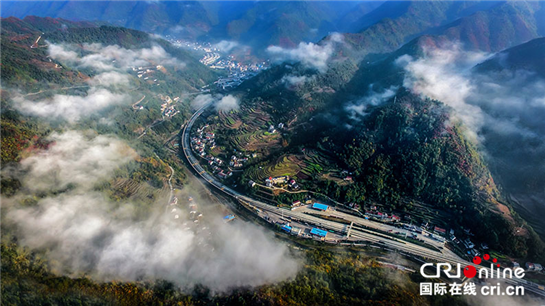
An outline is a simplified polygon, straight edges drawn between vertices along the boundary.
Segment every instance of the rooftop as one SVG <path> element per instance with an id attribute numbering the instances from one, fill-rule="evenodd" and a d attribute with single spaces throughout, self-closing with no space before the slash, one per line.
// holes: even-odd
<path id="1" fill-rule="evenodd" d="M 324 204 L 316 203 L 315 202 L 312 206 L 312 208 L 320 210 L 328 210 L 329 206 Z"/>
<path id="2" fill-rule="evenodd" d="M 316 228 L 312 228 L 311 233 L 312 234 L 317 235 L 321 237 L 326 237 L 327 233 L 327 231 Z"/>

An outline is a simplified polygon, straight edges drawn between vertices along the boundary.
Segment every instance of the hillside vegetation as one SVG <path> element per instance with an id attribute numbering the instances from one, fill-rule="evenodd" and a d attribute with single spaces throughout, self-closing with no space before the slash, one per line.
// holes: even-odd
<path id="1" fill-rule="evenodd" d="M 2 299 L 4 305 L 27 305 L 56 304 L 74 305 L 78 304 L 93 305 L 113 304 L 118 305 L 285 305 L 381 305 L 435 305 L 448 302 L 448 305 L 467 305 L 462 299 L 443 296 L 419 296 L 416 282 L 420 281 L 419 276 L 379 266 L 376 261 L 358 253 L 343 253 L 337 254 L 324 251 L 305 251 L 306 267 L 295 279 L 275 285 L 263 286 L 254 290 L 239 289 L 227 294 L 210 296 L 207 288 L 198 287 L 189 293 L 181 293 L 172 283 L 160 281 L 154 284 L 148 283 L 126 283 L 120 282 L 98 283 L 84 277 L 78 278 L 60 277 L 53 274 L 48 270 L 47 265 L 39 256 L 26 250 L 19 249 L 15 244 L 1 244 L 2 271 Z"/>

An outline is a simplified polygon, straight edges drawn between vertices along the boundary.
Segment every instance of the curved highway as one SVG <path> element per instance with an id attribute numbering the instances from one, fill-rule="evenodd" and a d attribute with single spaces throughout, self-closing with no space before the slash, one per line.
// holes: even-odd
<path id="1" fill-rule="evenodd" d="M 182 149 L 187 160 L 195 171 L 206 181 L 213 187 L 231 197 L 272 214 L 278 214 L 282 211 L 283 216 L 298 219 L 308 223 L 318 225 L 322 228 L 340 233 L 347 233 L 348 225 L 323 219 L 295 211 L 285 210 L 248 197 L 226 186 L 209 173 L 199 164 L 199 160 L 194 156 L 190 146 L 190 132 L 196 120 L 213 103 L 208 103 L 196 111 L 192 116 L 184 128 L 182 134 Z M 441 251 L 435 251 L 419 245 L 393 238 L 384 238 L 364 232 L 358 229 L 352 228 L 349 236 L 372 243 L 378 243 L 387 249 L 395 250 L 412 255 L 439 262 L 447 262 L 455 265 L 460 264 L 462 268 L 469 264 L 476 266 L 477 269 L 482 268 L 490 269 L 488 267 L 476 265 L 461 258 L 446 248 Z M 511 285 L 523 286 L 526 290 L 545 297 L 545 291 L 539 288 L 537 284 L 516 278 L 504 280 Z M 353 243 L 347 243 L 348 246 Z"/>

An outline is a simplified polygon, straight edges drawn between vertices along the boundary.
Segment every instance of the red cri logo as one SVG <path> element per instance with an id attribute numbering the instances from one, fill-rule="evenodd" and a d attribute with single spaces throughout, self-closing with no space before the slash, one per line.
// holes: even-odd
<path id="1" fill-rule="evenodd" d="M 476 276 L 477 272 L 476 268 L 473 266 L 469 266 L 471 265 L 467 266 L 466 266 L 463 271 L 464 275 L 468 278 L 472 278 Z"/>
<path id="2" fill-rule="evenodd" d="M 490 254 L 484 254 L 482 259 L 479 255 L 472 258 L 472 262 L 474 265 L 468 265 L 463 268 L 459 262 L 454 269 L 451 263 L 424 263 L 420 268 L 421 275 L 425 278 L 437 278 L 441 277 L 441 273 L 443 273 L 449 278 L 455 278 L 457 279 L 462 277 L 462 270 L 465 278 L 470 279 L 476 277 L 478 273 L 478 278 L 494 278 L 496 274 L 499 279 L 501 271 L 495 267 L 500 268 L 500 262 L 495 258 L 491 258 Z M 524 269 L 519 267 L 515 269 L 505 268 L 503 270 L 503 278 L 512 278 L 513 274 L 517 278 L 522 279 L 524 276 Z M 435 274 L 426 273 L 425 269 L 429 267 L 435 267 Z M 488 264 L 484 261 L 488 261 L 490 265 L 490 269 L 479 266 Z"/>
<path id="3" fill-rule="evenodd" d="M 477 270 L 474 266 L 468 265 L 463 270 L 464 275 L 468 278 L 472 278 L 476 276 L 477 272 Z M 481 264 L 482 260 L 480 256 L 475 256 L 472 260 L 475 265 L 477 265 Z M 484 260 L 488 260 L 490 259 L 490 255 L 488 254 L 484 254 L 483 256 Z M 497 259 L 493 257 L 492 261 L 493 263 L 497 263 Z M 500 264 L 495 265 L 499 268 Z"/>

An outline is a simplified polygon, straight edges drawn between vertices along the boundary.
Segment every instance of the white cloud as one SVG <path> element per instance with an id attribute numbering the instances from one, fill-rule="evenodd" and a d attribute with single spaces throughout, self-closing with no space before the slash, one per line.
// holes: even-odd
<path id="1" fill-rule="evenodd" d="M 294 61 L 299 62 L 308 67 L 317 69 L 321 72 L 325 72 L 330 58 L 333 55 L 335 43 L 341 43 L 343 40 L 343 36 L 337 33 L 333 33 L 323 45 L 317 45 L 319 44 L 301 42 L 295 49 L 288 49 L 277 46 L 271 46 L 266 49 L 277 61 Z"/>
<path id="2" fill-rule="evenodd" d="M 192 109 L 198 109 L 206 105 L 206 104 L 213 103 L 216 110 L 220 111 L 224 111 L 237 110 L 240 108 L 240 101 L 237 97 L 230 95 L 225 96 L 205 94 L 206 95 L 199 95 L 192 100 L 191 105 Z"/>
<path id="3" fill-rule="evenodd" d="M 240 106 L 239 105 L 240 102 L 238 98 L 231 95 L 230 95 L 222 97 L 218 102 L 217 102 L 215 106 L 218 111 L 224 111 L 239 110 Z"/>
<path id="4" fill-rule="evenodd" d="M 168 65 L 175 66 L 179 68 L 184 68 L 186 64 L 173 57 L 161 47 L 156 45 L 149 48 L 145 48 L 137 50 L 137 55 L 141 58 L 150 62 L 157 63 L 163 65 Z"/>
<path id="5" fill-rule="evenodd" d="M 281 82 L 282 82 L 289 86 L 296 86 L 301 85 L 314 78 L 314 76 L 309 78 L 310 77 L 304 76 L 299 76 L 293 75 L 289 74 L 291 75 L 286 75 L 282 77 Z"/>
<path id="6" fill-rule="evenodd" d="M 239 43 L 235 41 L 231 41 L 223 40 L 218 43 L 213 45 L 214 48 L 218 48 L 220 51 L 225 52 L 229 52 L 233 49 L 239 46 Z"/>
<path id="7" fill-rule="evenodd" d="M 519 135 L 528 137 L 537 135 L 521 124 L 522 120 L 527 123 L 535 120 L 534 114 L 542 112 L 545 108 L 545 81 L 535 78 L 533 73 L 526 71 L 518 70 L 508 77 L 493 73 L 478 74 L 471 70 L 474 66 L 489 57 L 490 54 L 462 51 L 457 44 L 443 49 L 424 49 L 425 56 L 418 59 L 405 55 L 397 59 L 396 63 L 406 70 L 404 86 L 414 92 L 440 101 L 453 108 L 455 114 L 470 130 L 466 133 L 472 140 L 483 141 L 479 135 L 484 128 L 508 134 L 518 133 Z"/>
<path id="8" fill-rule="evenodd" d="M 396 60 L 396 64 L 404 68 L 406 72 L 403 85 L 415 93 L 429 97 L 443 102 L 453 108 L 456 112 L 457 117 L 461 119 L 469 128 L 467 136 L 473 140 L 477 140 L 477 131 L 481 128 L 484 120 L 482 112 L 480 108 L 466 102 L 475 89 L 474 84 L 469 80 L 470 70 L 474 65 L 485 59 L 489 55 L 482 53 L 462 52 L 458 45 L 453 45 L 449 48 L 441 49 L 424 49 L 425 56 L 419 59 L 415 59 L 407 55 L 402 56 Z"/>
<path id="9" fill-rule="evenodd" d="M 394 96 L 398 90 L 398 86 L 392 86 L 379 92 L 375 91 L 373 88 L 373 83 L 369 87 L 369 94 L 359 99 L 348 104 L 345 109 L 349 114 L 351 119 L 358 121 L 363 117 L 367 115 L 367 110 L 369 106 L 376 106 L 385 102 Z"/>
<path id="10" fill-rule="evenodd" d="M 335 32 L 331 34 L 330 35 L 328 38 L 330 41 L 338 43 L 342 43 L 344 41 L 344 37 L 343 34 L 336 32 Z"/>
<path id="11" fill-rule="evenodd" d="M 110 90 L 120 87 L 129 87 L 131 78 L 125 71 L 132 67 L 156 65 L 160 64 L 184 68 L 185 64 L 168 54 L 161 46 L 155 45 L 149 48 L 134 49 L 126 49 L 117 45 L 85 44 L 81 46 L 64 44 L 56 44 L 48 43 L 49 56 L 54 59 L 69 63 L 75 67 L 82 68 L 91 68 L 99 73 L 90 79 L 87 83 L 91 86 L 86 95 L 55 95 L 50 98 L 39 101 L 30 101 L 20 95 L 13 99 L 18 102 L 16 106 L 22 113 L 54 119 L 62 119 L 72 122 L 78 121 L 84 116 L 90 115 L 114 105 L 124 104 L 129 101 L 129 95 L 125 93 L 116 93 Z M 74 50 L 81 50 L 82 57 Z"/>
<path id="12" fill-rule="evenodd" d="M 175 219 L 165 211 L 166 200 L 162 198 L 152 206 L 158 208 L 142 216 L 137 214 L 138 205 L 130 202 L 114 202 L 93 188 L 96 184 L 110 179 L 113 173 L 136 157 L 134 151 L 113 136 L 87 136 L 79 132 L 69 131 L 62 134 L 53 134 L 50 139 L 52 143 L 46 151 L 23 160 L 24 170 L 18 174 L 24 191 L 13 199 L 2 199 L 9 226 L 15 227 L 19 243 L 33 249 L 48 249 L 46 254 L 54 271 L 74 276 L 87 275 L 100 281 L 134 281 L 162 279 L 170 281 L 189 290 L 196 284 L 202 284 L 214 291 L 226 291 L 235 287 L 259 286 L 288 279 L 295 276 L 300 264 L 291 256 L 287 246 L 275 240 L 261 228 L 243 221 L 225 224 L 215 210 L 210 210 L 198 226 L 186 216 L 188 211 L 180 205 L 181 219 Z M 27 196 L 29 191 L 45 191 L 34 206 L 20 206 L 18 199 Z M 210 227 L 210 235 L 200 227 Z M 200 202 L 199 209 L 206 208 L 206 203 Z M 61 190 L 70 184 L 71 188 Z"/>
<path id="13" fill-rule="evenodd" d="M 62 61 L 67 61 L 72 62 L 76 61 L 79 57 L 77 53 L 74 51 L 63 45 L 59 45 L 48 43 L 48 52 L 51 58 L 59 60 Z"/>
<path id="14" fill-rule="evenodd" d="M 76 184 L 90 189 L 93 183 L 99 180 L 104 179 L 111 175 L 118 165 L 125 163 L 136 157 L 136 153 L 128 146 L 116 138 L 102 135 L 93 137 L 87 136 L 80 132 L 68 131 L 62 134 L 54 133 L 48 138 L 53 144 L 48 150 L 36 155 L 31 156 L 21 161 L 21 165 L 28 173 L 26 182 L 31 190 L 48 190 L 65 187 L 70 184 Z"/>
<path id="15" fill-rule="evenodd" d="M 101 71 L 109 71 L 118 69 L 125 70 L 133 67 L 155 65 L 159 64 L 164 65 L 169 65 L 181 68 L 185 67 L 185 63 L 173 57 L 160 46 L 156 44 L 150 48 L 132 49 L 123 48 L 117 45 L 112 45 L 104 46 L 98 43 L 88 44 L 83 44 L 82 50 L 90 54 L 79 57 L 77 53 L 72 50 L 76 47 L 70 45 L 60 44 L 58 45 L 50 43 L 48 49 L 49 55 L 54 59 L 71 62 L 78 67 L 87 68 L 92 68 Z"/>
<path id="16" fill-rule="evenodd" d="M 215 97 L 210 94 L 203 94 L 205 95 L 200 94 L 202 95 L 197 95 L 192 101 L 190 105 L 195 110 L 200 108 L 211 102 L 215 101 L 218 98 L 216 97 Z"/>
<path id="17" fill-rule="evenodd" d="M 92 88 L 88 91 L 86 96 L 64 95 L 57 94 L 48 99 L 39 101 L 31 101 L 26 99 L 22 96 L 15 96 L 13 99 L 18 110 L 23 113 L 36 116 L 53 119 L 63 119 L 72 122 L 78 121 L 81 117 L 96 113 L 108 107 L 115 105 L 125 104 L 129 99 L 128 95 L 124 94 L 117 94 L 103 88 Z"/>
<path id="18" fill-rule="evenodd" d="M 113 45 L 104 46 L 97 43 L 80 46 L 63 44 L 54 44 L 48 43 L 49 56 L 54 59 L 69 63 L 80 68 L 91 68 L 99 72 L 87 82 L 91 86 L 86 95 L 55 95 L 50 98 L 39 101 L 31 101 L 20 95 L 15 96 L 14 100 L 18 102 L 16 106 L 22 113 L 54 119 L 63 119 L 73 123 L 85 116 L 93 114 L 111 106 L 123 104 L 129 101 L 129 95 L 125 93 L 117 93 L 110 90 L 120 87 L 130 87 L 131 76 L 124 71 L 132 67 L 153 65 L 157 64 L 181 67 L 186 65 L 170 55 L 161 47 L 157 45 L 147 48 L 132 50 Z M 85 55 L 81 56 L 74 50 L 79 50 Z"/>
<path id="19" fill-rule="evenodd" d="M 108 72 L 104 72 L 97 75 L 90 79 L 88 83 L 93 86 L 104 86 L 108 87 L 117 86 L 129 86 L 130 80 L 129 75 L 121 73 L 114 71 L 110 71 Z"/>
<path id="20" fill-rule="evenodd" d="M 522 212 L 528 215 L 539 215 L 543 210 L 545 202 L 539 200 L 542 191 L 538 186 L 545 186 L 545 169 L 543 162 L 545 155 L 545 95 L 545 80 L 534 72 L 515 69 L 507 63 L 507 56 L 503 54 L 496 55 L 494 59 L 499 60 L 506 68 L 500 71 L 488 71 L 482 66 L 477 69 L 471 69 L 474 63 L 484 58 L 485 54 L 464 52 L 455 46 L 445 49 L 427 49 L 424 57 L 417 59 L 406 56 L 399 58 L 397 63 L 405 69 L 404 86 L 414 92 L 439 100 L 452 107 L 454 117 L 459 119 L 464 123 L 466 136 L 480 145 L 485 151 L 486 157 L 501 180 L 506 191 L 517 200 L 525 208 Z M 539 227 L 539 223 L 532 224 Z"/>

